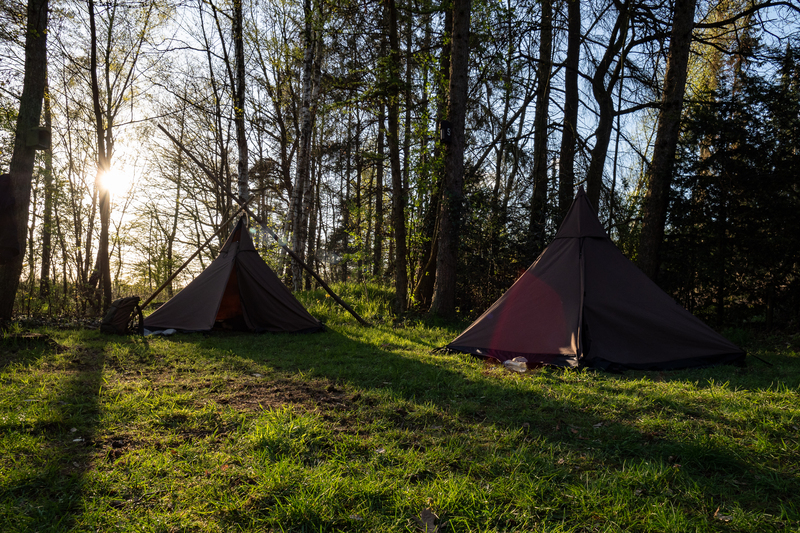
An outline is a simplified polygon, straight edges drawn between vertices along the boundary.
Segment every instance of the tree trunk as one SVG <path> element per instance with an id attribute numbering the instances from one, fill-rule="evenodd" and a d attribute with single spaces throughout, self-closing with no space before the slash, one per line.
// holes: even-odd
<path id="1" fill-rule="evenodd" d="M 625 60 L 624 53 L 619 57 L 616 56 L 623 48 L 627 39 L 630 22 L 630 17 L 626 5 L 621 4 L 619 13 L 605 52 L 596 70 L 591 82 L 593 95 L 598 104 L 599 110 L 598 124 L 595 131 L 595 144 L 591 151 L 591 158 L 586 177 L 587 186 L 586 191 L 588 199 L 596 211 L 600 211 L 600 200 L 606 159 L 612 131 L 614 115 L 613 98 L 613 91 L 621 73 L 623 64 Z M 612 71 L 611 66 L 616 58 L 616 64 Z"/>
<path id="2" fill-rule="evenodd" d="M 340 280 L 344 283 L 348 282 L 349 272 L 349 255 L 351 251 L 350 246 L 350 234 L 352 230 L 351 215 L 351 184 L 352 162 L 352 137 L 350 133 L 352 130 L 352 107 L 348 111 L 348 118 L 346 138 L 345 161 L 345 168 L 344 191 L 341 202 L 342 218 L 342 251 L 343 255 L 340 265 Z"/>
<path id="3" fill-rule="evenodd" d="M 687 69 L 697 0 L 676 0 L 669 49 L 669 53 L 652 162 L 648 170 L 648 185 L 643 204 L 643 219 L 638 254 L 638 265 L 651 279 L 656 280 L 659 266 L 659 251 L 664 234 L 675 155 L 680 129 L 680 121 L 687 77 Z"/>
<path id="4" fill-rule="evenodd" d="M 357 269 L 356 274 L 356 278 L 358 282 L 363 282 L 363 259 L 365 250 L 364 246 L 362 224 L 362 199 L 361 195 L 362 187 L 363 160 L 361 152 L 361 134 L 362 130 L 361 119 L 361 114 L 357 111 L 356 117 L 355 146 L 355 171 L 356 175 L 354 204 L 356 217 L 354 232 L 356 239 L 357 247 L 356 251 L 357 255 L 356 265 Z"/>
<path id="5" fill-rule="evenodd" d="M 308 256 L 308 264 L 313 267 L 317 265 L 316 269 L 318 270 L 318 261 L 315 259 L 318 252 L 318 215 L 319 197 L 320 189 L 319 185 L 321 168 L 321 150 L 317 149 L 318 154 L 311 171 L 313 199 L 308 228 L 309 239 Z M 308 271 L 305 274 L 305 290 L 313 290 L 313 278 Z M 319 144 L 319 134 L 317 142 Z"/>
<path id="6" fill-rule="evenodd" d="M 563 220 L 573 200 L 575 179 L 574 174 L 574 162 L 576 150 L 579 101 L 578 72 L 579 67 L 581 31 L 581 17 L 580 0 L 567 0 L 568 16 L 567 56 L 565 62 L 565 92 L 564 119 L 560 150 L 559 169 L 558 224 Z"/>
<path id="7" fill-rule="evenodd" d="M 99 206 L 101 227 L 96 264 L 97 273 L 91 279 L 98 283 L 102 292 L 102 304 L 97 311 L 104 313 L 111 304 L 111 285 L 109 251 L 110 201 L 110 191 L 103 183 L 110 169 L 110 156 L 111 146 L 105 142 L 111 138 L 110 124 L 106 128 L 100 103 L 100 92 L 97 74 L 97 37 L 95 19 L 94 0 L 89 0 L 91 62 L 90 67 L 92 98 L 97 139 L 97 165 L 96 186 L 99 190 Z"/>
<path id="8" fill-rule="evenodd" d="M 305 25 L 304 30 L 304 50 L 302 80 L 302 97 L 300 111 L 300 121 L 295 183 L 293 187 L 291 203 L 292 237 L 292 250 L 304 261 L 307 241 L 308 214 L 305 210 L 310 209 L 311 189 L 310 170 L 311 144 L 314 116 L 313 108 L 318 90 L 318 83 L 314 84 L 315 72 L 315 61 L 319 62 L 320 58 L 315 56 L 321 49 L 320 37 L 314 37 L 314 14 L 311 0 L 304 0 Z M 302 267 L 294 260 L 292 266 L 293 290 L 300 290 L 302 286 Z"/>
<path id="9" fill-rule="evenodd" d="M 176 182 L 176 193 L 172 223 L 167 244 L 167 276 L 172 271 L 174 267 L 173 263 L 174 247 L 177 231 L 179 214 L 181 209 L 181 193 L 182 181 L 183 159 L 183 152 L 178 147 L 177 159 Z M 186 98 L 184 98 L 181 110 L 181 122 L 179 135 L 179 139 L 182 143 L 184 139 L 186 120 Z M 171 299 L 174 295 L 174 289 L 172 280 L 171 279 L 166 289 L 168 298 Z"/>
<path id="10" fill-rule="evenodd" d="M 249 157 L 245 125 L 245 65 L 243 35 L 243 0 L 233 0 L 233 20 L 232 29 L 235 52 L 236 83 L 234 93 L 234 118 L 239 156 L 237 167 L 238 175 L 238 195 L 244 202 L 250 198 L 248 173 Z"/>
<path id="11" fill-rule="evenodd" d="M 541 0 L 542 18 L 540 36 L 540 42 L 538 72 L 538 83 L 536 93 L 537 101 L 534 122 L 534 149 L 533 192 L 531 203 L 529 238 L 528 262 L 532 262 L 538 255 L 545 245 L 546 214 L 548 181 L 548 116 L 550 89 L 550 81 L 552 46 L 552 5 L 551 0 Z"/>
<path id="12" fill-rule="evenodd" d="M 392 179 L 392 221 L 394 233 L 395 249 L 395 277 L 396 301 L 395 310 L 399 313 L 405 312 L 407 305 L 407 263 L 405 213 L 406 199 L 407 195 L 403 183 L 400 161 L 399 129 L 400 65 L 400 53 L 398 35 L 398 14 L 395 0 L 386 0 L 388 12 L 389 30 L 390 65 L 388 96 L 388 138 Z"/>
<path id="13" fill-rule="evenodd" d="M 375 198 L 375 223 L 373 253 L 373 266 L 372 273 L 374 277 L 381 277 L 383 274 L 383 234 L 384 218 L 383 195 L 384 169 L 384 135 L 385 105 L 382 101 L 379 105 L 378 124 L 377 150 Z"/>
<path id="14" fill-rule="evenodd" d="M 40 285 L 39 289 L 40 297 L 44 299 L 48 298 L 50 291 L 50 279 L 52 248 L 53 202 L 54 189 L 53 180 L 52 151 L 52 146 L 44 152 L 45 161 L 44 182 L 44 207 L 42 223 L 42 260 L 40 274 Z M 48 131 L 52 131 L 52 119 L 49 84 L 45 91 L 44 103 L 45 125 Z"/>
<path id="15" fill-rule="evenodd" d="M 27 10 L 27 20 L 25 50 L 25 67 L 22 92 L 15 133 L 14 147 L 9 167 L 11 179 L 12 193 L 16 201 L 14 206 L 13 217 L 16 223 L 20 253 L 6 264 L 0 265 L 0 320 L 9 320 L 12 316 L 15 298 L 23 263 L 29 209 L 31 185 L 35 156 L 35 149 L 27 146 L 27 134 L 30 129 L 39 126 L 46 81 L 47 47 L 48 0 L 29 0 Z"/>
<path id="16" fill-rule="evenodd" d="M 465 118 L 469 76 L 469 39 L 471 0 L 453 0 L 453 15 L 451 65 L 449 88 L 448 119 L 452 126 L 452 138 L 445 151 L 445 175 L 438 235 L 438 247 L 436 280 L 430 312 L 451 317 L 455 312 L 456 273 L 457 269 L 459 235 L 462 217 L 463 204 L 465 129 Z"/>
<path id="17" fill-rule="evenodd" d="M 438 243 L 437 223 L 441 210 L 441 196 L 443 180 L 443 175 L 437 164 L 432 175 L 433 182 L 431 187 L 430 202 L 422 223 L 423 239 L 423 250 L 421 254 L 421 258 L 419 279 L 414 290 L 414 300 L 424 307 L 429 307 L 433 299 L 436 275 L 436 268 L 438 253 Z M 441 51 L 438 75 L 435 76 L 437 89 L 436 124 L 440 124 L 446 118 L 447 108 L 447 93 L 449 87 L 451 46 L 450 42 L 453 14 L 452 9 L 447 9 L 445 16 L 444 30 L 441 43 Z M 434 148 L 433 160 L 438 162 L 443 156 L 442 151 L 443 147 L 441 143 L 437 142 Z"/>

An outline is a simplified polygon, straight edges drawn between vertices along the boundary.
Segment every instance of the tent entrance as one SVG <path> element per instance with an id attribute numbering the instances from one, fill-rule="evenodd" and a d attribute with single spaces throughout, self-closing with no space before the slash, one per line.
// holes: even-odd
<path id="1" fill-rule="evenodd" d="M 248 330 L 245 322 L 242 304 L 240 296 L 236 263 L 234 266 L 231 270 L 231 274 L 225 288 L 215 319 L 214 329 L 231 330 Z"/>

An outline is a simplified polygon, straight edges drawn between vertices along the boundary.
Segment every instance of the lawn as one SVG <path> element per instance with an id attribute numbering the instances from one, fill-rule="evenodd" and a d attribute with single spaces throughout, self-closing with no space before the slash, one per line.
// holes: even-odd
<path id="1" fill-rule="evenodd" d="M 304 294 L 304 303 L 328 324 L 328 332 L 308 335 L 188 334 L 152 338 L 107 336 L 95 330 L 15 327 L 0 342 L 0 531 L 204 531 L 422 531 L 426 521 L 442 532 L 800 531 L 800 336 L 770 336 L 733 332 L 748 350 L 774 366 L 750 357 L 746 368 L 727 366 L 676 372 L 634 372 L 616 374 L 543 368 L 520 375 L 464 355 L 430 353 L 457 335 L 460 326 L 416 320 L 390 322 L 385 295 L 376 291 L 358 298 L 358 310 L 375 324 L 366 329 L 338 311 L 322 292 Z"/>

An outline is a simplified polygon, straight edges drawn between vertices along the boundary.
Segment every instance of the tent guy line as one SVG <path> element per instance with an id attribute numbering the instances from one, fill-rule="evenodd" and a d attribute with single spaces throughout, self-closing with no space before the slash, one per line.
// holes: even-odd
<path id="1" fill-rule="evenodd" d="M 197 165 L 215 184 L 242 207 L 244 211 L 264 229 L 266 229 L 276 242 L 301 266 L 315 278 L 315 279 L 333 299 L 354 317 L 364 326 L 370 326 L 370 324 L 357 313 L 332 290 L 311 267 L 304 262 L 299 256 L 284 243 L 279 238 L 264 221 L 249 209 L 246 202 L 223 186 L 210 170 L 201 162 L 177 139 L 172 135 L 161 125 L 156 122 L 156 126 Z"/>

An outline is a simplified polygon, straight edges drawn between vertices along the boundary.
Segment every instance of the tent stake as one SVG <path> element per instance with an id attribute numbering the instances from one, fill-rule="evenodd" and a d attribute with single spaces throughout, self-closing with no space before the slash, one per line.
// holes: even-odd
<path id="1" fill-rule="evenodd" d="M 177 146 L 222 190 L 242 207 L 243 210 L 264 229 L 266 229 L 276 242 L 301 266 L 315 278 L 315 279 L 333 299 L 354 317 L 363 325 L 370 326 L 370 324 L 357 313 L 332 290 L 309 265 L 302 261 L 298 255 L 285 244 L 283 244 L 279 238 L 264 222 L 261 218 L 256 215 L 247 207 L 247 203 L 234 194 L 225 187 L 219 181 L 208 168 L 204 165 L 177 139 L 173 136 L 160 124 L 155 125 Z"/>

